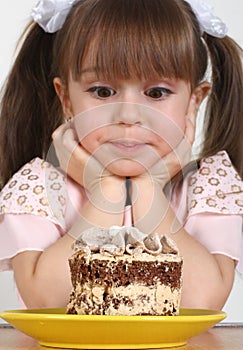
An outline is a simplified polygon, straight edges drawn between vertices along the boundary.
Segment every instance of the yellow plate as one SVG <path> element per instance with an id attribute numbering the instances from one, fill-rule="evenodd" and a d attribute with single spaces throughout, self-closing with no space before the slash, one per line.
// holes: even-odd
<path id="1" fill-rule="evenodd" d="M 84 315 L 69 315 L 65 314 L 65 309 L 31 309 L 27 310 L 11 310 L 0 313 L 0 317 L 2 318 L 24 333 L 38 340 L 41 345 L 63 348 L 96 349 L 134 349 L 155 348 L 172 347 L 184 345 L 188 339 L 205 331 L 224 319 L 226 315 L 224 312 L 212 310 L 192 309 L 181 309 L 179 316 L 118 316 Z"/>

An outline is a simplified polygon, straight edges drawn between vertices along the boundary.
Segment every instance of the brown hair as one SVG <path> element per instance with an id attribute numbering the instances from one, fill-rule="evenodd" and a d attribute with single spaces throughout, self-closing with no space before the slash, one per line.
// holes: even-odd
<path id="1" fill-rule="evenodd" d="M 59 76 L 67 86 L 70 75 L 79 80 L 84 60 L 88 55 L 91 67 L 96 69 L 98 76 L 115 79 L 170 77 L 182 79 L 191 83 L 192 89 L 203 80 L 208 67 L 208 50 L 212 64 L 212 91 L 208 101 L 207 115 L 205 125 L 205 140 L 200 157 L 212 155 L 223 149 L 227 151 L 239 173 L 243 176 L 243 164 L 242 129 L 243 105 L 242 94 L 243 90 L 242 51 L 236 43 L 228 37 L 220 39 L 204 34 L 202 38 L 198 22 L 188 3 L 182 0 L 80 0 L 71 10 L 62 29 L 54 34 L 46 34 L 36 23 L 31 23 L 22 47 L 7 81 L 1 105 L 0 152 L 0 171 L 3 184 L 25 163 L 36 156 L 45 157 L 51 144 L 51 135 L 54 130 L 63 120 L 62 109 L 54 90 L 52 81 L 55 76 Z"/>

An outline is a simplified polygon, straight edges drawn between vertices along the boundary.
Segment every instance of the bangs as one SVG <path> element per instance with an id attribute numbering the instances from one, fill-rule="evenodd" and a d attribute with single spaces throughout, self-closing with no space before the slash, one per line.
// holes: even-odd
<path id="1" fill-rule="evenodd" d="M 198 24 L 192 22 L 192 12 L 188 13 L 188 5 L 183 1 L 161 0 L 83 0 L 74 7 L 73 12 L 65 26 L 70 24 L 68 38 L 62 70 L 72 74 L 74 80 L 79 80 L 83 69 L 88 68 L 94 69 L 98 77 L 108 80 L 121 79 L 137 79 L 142 80 L 159 78 L 163 77 L 181 79 L 192 83 L 202 78 L 197 76 L 199 70 L 205 70 L 205 67 L 199 67 L 195 53 L 195 47 L 202 46 Z"/>

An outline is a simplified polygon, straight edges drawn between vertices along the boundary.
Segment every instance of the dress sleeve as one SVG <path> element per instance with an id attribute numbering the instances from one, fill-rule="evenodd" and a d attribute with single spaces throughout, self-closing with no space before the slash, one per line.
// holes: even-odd
<path id="1" fill-rule="evenodd" d="M 0 193 L 0 215 L 11 213 L 12 214 L 30 214 L 43 217 L 64 229 L 65 227 L 65 218 L 66 198 L 67 198 L 65 177 L 63 175 L 60 171 L 49 163 L 36 157 L 35 159 L 25 165 L 13 176 Z"/>
<path id="2" fill-rule="evenodd" d="M 20 252 L 27 250 L 43 250 L 54 242 L 62 235 L 66 232 L 65 212 L 66 210 L 66 192 L 65 179 L 61 172 L 50 164 L 38 158 L 37 158 L 24 166 L 13 176 L 0 193 L 0 270 L 11 269 L 11 258 Z"/>
<path id="3" fill-rule="evenodd" d="M 243 215 L 243 181 L 233 166 L 226 152 L 223 151 L 212 157 L 206 158 L 201 161 L 200 169 L 189 178 L 188 197 L 189 215 L 193 215 L 199 213 L 206 212 L 222 214 L 236 214 Z"/>
<path id="4" fill-rule="evenodd" d="M 11 259 L 12 258 L 19 253 L 26 251 L 44 251 L 45 249 L 56 241 L 64 234 L 57 225 L 54 224 L 50 221 L 40 216 L 36 216 L 28 214 L 19 215 L 13 214 L 6 214 L 1 217 L 0 222 L 0 271 L 12 270 Z"/>
<path id="5" fill-rule="evenodd" d="M 192 233 L 193 237 L 206 247 L 212 254 L 222 254 L 230 257 L 234 260 L 238 262 L 240 258 L 241 252 L 242 230 L 242 217 L 239 215 L 226 215 L 210 213 L 203 213 L 201 214 L 197 214 L 189 217 L 186 223 L 185 227 L 186 231 Z"/>
<path id="6" fill-rule="evenodd" d="M 200 169 L 188 177 L 187 216 L 185 222 L 185 229 L 208 249 L 212 253 L 217 253 L 226 255 L 238 262 L 237 268 L 243 273 L 242 265 L 243 259 L 243 181 L 233 166 L 226 152 L 222 151 L 211 157 L 201 160 Z"/>

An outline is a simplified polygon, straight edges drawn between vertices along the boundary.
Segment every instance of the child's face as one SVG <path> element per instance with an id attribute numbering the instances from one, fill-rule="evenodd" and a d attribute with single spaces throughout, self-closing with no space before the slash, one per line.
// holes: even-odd
<path id="1" fill-rule="evenodd" d="M 185 119 L 190 103 L 192 94 L 190 84 L 182 80 L 164 79 L 153 81 L 125 80 L 107 81 L 98 79 L 94 71 L 88 69 L 83 72 L 80 81 L 69 80 L 68 94 L 61 98 L 66 116 L 75 115 L 74 122 L 80 141 L 84 148 L 94 155 L 115 174 L 122 176 L 137 176 L 153 165 L 160 158 L 168 154 L 179 142 L 182 138 L 185 130 Z"/>

